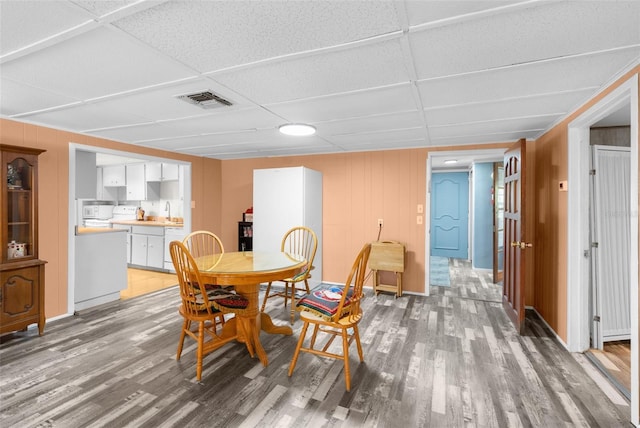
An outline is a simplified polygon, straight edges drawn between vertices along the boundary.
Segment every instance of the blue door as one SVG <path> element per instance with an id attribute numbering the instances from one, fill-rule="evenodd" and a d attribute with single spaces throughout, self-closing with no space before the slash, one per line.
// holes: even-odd
<path id="1" fill-rule="evenodd" d="M 450 172 L 448 173 L 433 173 L 431 191 L 431 256 L 468 259 L 468 238 L 469 172 Z"/>

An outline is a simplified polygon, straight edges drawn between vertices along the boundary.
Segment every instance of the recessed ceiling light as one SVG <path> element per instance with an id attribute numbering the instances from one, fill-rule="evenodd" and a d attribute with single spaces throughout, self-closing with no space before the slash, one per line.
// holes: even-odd
<path id="1" fill-rule="evenodd" d="M 444 161 L 445 164 L 456 164 L 457 162 L 457 160 L 455 159 L 449 159 Z"/>
<path id="2" fill-rule="evenodd" d="M 314 134 L 316 132 L 316 128 L 310 125 L 306 124 L 293 123 L 291 124 L 287 124 L 279 126 L 279 131 L 285 135 L 296 136 L 306 136 Z"/>

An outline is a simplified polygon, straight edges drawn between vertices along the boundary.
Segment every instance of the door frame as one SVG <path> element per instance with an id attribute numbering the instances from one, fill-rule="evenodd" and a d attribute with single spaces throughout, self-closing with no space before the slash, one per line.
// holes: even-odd
<path id="1" fill-rule="evenodd" d="M 430 249 L 431 235 L 430 231 L 431 227 L 430 221 L 431 217 L 431 178 L 433 169 L 432 162 L 433 158 L 448 158 L 464 156 L 477 156 L 477 161 L 489 162 L 502 161 L 506 147 L 504 148 L 492 149 L 458 150 L 440 151 L 428 152 L 426 163 L 426 190 L 424 212 L 425 240 L 425 259 L 424 263 L 425 269 L 425 274 L 424 295 L 430 296 Z M 464 171 L 460 168 L 444 169 L 435 170 L 438 172 L 447 172 Z M 472 230 L 471 224 L 469 227 L 469 234 Z M 463 170 L 468 172 L 469 168 Z M 470 243 L 472 238 L 470 236 Z"/>
<path id="2" fill-rule="evenodd" d="M 626 104 L 630 104 L 631 163 L 630 174 L 630 208 L 636 214 L 630 224 L 631 235 L 630 258 L 630 284 L 636 284 L 630 291 L 631 319 L 631 422 L 640 426 L 639 405 L 640 401 L 639 388 L 639 371 L 638 288 L 638 219 L 637 215 L 638 199 L 638 75 L 636 74 L 575 119 L 568 126 L 568 197 L 567 226 L 567 349 L 572 352 L 582 352 L 589 349 L 590 333 L 589 306 L 589 285 L 590 265 L 589 258 L 584 256 L 584 251 L 590 249 L 589 236 L 589 130 L 592 124 L 614 112 Z"/>
<path id="3" fill-rule="evenodd" d="M 148 155 L 112 149 L 96 146 L 90 146 L 72 142 L 68 142 L 69 154 L 68 201 L 68 250 L 67 283 L 67 312 L 66 316 L 74 314 L 75 310 L 75 236 L 77 220 L 76 217 L 78 210 L 76 206 L 76 151 L 80 150 L 113 155 L 125 158 L 135 158 L 141 161 L 162 162 L 164 161 L 182 165 L 184 167 L 183 200 L 183 216 L 184 222 L 183 230 L 187 231 L 191 230 L 192 217 L 191 206 L 191 163 L 174 159 L 164 158 Z"/>

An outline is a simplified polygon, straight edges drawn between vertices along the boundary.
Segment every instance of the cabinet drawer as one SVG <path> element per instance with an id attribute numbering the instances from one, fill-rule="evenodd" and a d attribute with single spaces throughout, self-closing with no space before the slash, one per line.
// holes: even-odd
<path id="1" fill-rule="evenodd" d="M 132 226 L 132 233 L 135 234 L 153 235 L 160 236 L 164 236 L 164 227 L 160 226 Z"/>

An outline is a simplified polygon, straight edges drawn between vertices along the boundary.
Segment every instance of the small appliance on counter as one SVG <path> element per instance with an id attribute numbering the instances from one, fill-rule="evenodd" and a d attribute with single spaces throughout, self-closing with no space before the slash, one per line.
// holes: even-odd
<path id="1" fill-rule="evenodd" d="M 114 208 L 113 215 L 111 221 L 125 221 L 138 220 L 138 211 L 140 208 L 134 205 L 119 205 Z M 144 211 L 143 213 L 143 219 L 144 217 Z"/>
<path id="2" fill-rule="evenodd" d="M 109 228 L 110 226 L 109 220 L 112 218 L 115 205 L 83 205 L 82 209 L 83 223 L 85 227 L 98 227 Z"/>
<path id="3" fill-rule="evenodd" d="M 144 220 L 145 211 L 140 207 L 138 207 L 136 211 L 136 220 L 140 221 Z"/>

